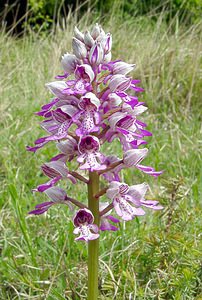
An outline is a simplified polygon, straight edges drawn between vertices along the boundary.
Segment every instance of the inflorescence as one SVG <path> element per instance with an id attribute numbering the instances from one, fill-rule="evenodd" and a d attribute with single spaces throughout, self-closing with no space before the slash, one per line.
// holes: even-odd
<path id="1" fill-rule="evenodd" d="M 145 215 L 144 207 L 157 210 L 162 208 L 157 201 L 144 199 L 149 186 L 145 183 L 129 186 L 121 180 L 120 174 L 121 170 L 133 167 L 145 173 L 155 177 L 159 176 L 163 171 L 155 171 L 153 167 L 141 165 L 149 150 L 141 146 L 147 143 L 144 138 L 152 134 L 146 129 L 146 124 L 139 120 L 139 115 L 148 109 L 143 102 L 138 102 L 138 94 L 144 90 L 139 86 L 140 80 L 135 80 L 127 75 L 135 68 L 135 64 L 129 64 L 120 60 L 111 60 L 112 37 L 110 33 L 105 33 L 100 25 L 96 24 L 91 31 L 81 32 L 76 28 L 72 42 L 73 54 L 65 53 L 61 62 L 65 74 L 56 77 L 57 81 L 50 82 L 45 85 L 53 95 L 51 102 L 43 106 L 36 114 L 44 118 L 40 126 L 47 132 L 46 136 L 35 140 L 35 147 L 27 147 L 28 151 L 35 152 L 51 141 L 55 143 L 59 153 L 48 162 L 43 164 L 41 168 L 43 172 L 49 179 L 46 183 L 39 185 L 34 191 L 46 194 L 50 200 L 37 205 L 30 213 L 37 215 L 44 213 L 53 205 L 60 203 L 68 205 L 71 210 L 75 206 L 80 208 L 73 217 L 74 233 L 79 235 L 76 240 L 91 240 L 99 238 L 99 231 L 110 230 L 115 231 L 119 229 L 111 223 L 117 224 L 121 219 L 125 221 L 131 220 L 136 216 Z M 78 180 L 88 184 L 88 180 L 85 176 L 85 170 L 96 172 L 107 182 L 106 187 L 95 196 L 98 201 L 104 194 L 109 198 L 109 202 L 100 202 L 100 226 L 94 225 L 94 217 L 86 204 L 68 196 L 64 189 L 57 185 L 62 180 L 69 180 L 75 185 Z M 106 156 L 102 151 L 103 143 L 110 143 L 117 138 L 121 144 L 123 152 L 121 159 L 114 155 Z M 76 160 L 82 173 L 67 169 L 67 163 L 71 161 Z M 119 218 L 115 218 L 112 214 L 114 209 Z"/>

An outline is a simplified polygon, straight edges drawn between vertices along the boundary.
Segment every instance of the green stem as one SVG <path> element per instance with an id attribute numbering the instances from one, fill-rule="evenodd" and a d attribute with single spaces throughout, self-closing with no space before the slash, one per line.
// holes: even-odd
<path id="1" fill-rule="evenodd" d="M 99 239 L 97 239 L 88 242 L 88 300 L 97 300 L 98 298 L 98 265 L 99 243 Z M 89 208 L 93 214 L 94 216 L 94 223 L 99 226 L 99 200 L 94 196 L 98 193 L 99 189 L 99 175 L 95 172 L 89 172 L 88 194 L 88 204 Z"/>

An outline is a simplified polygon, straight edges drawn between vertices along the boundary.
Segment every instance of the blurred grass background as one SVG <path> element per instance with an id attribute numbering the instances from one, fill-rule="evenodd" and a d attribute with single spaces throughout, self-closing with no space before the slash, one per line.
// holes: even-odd
<path id="1" fill-rule="evenodd" d="M 81 13 L 77 10 L 67 15 L 63 26 L 56 25 L 50 32 L 29 29 L 29 33 L 19 38 L 12 36 L 2 28 L 0 35 L 1 54 L 0 59 L 1 70 L 0 75 L 0 128 L 1 132 L 0 173 L 1 184 L 0 193 L 0 299 L 46 299 L 50 300 L 71 299 L 86 299 L 86 270 L 87 249 L 84 243 L 75 243 L 72 233 L 73 227 L 68 209 L 61 207 L 52 207 L 46 216 L 34 217 L 27 216 L 27 212 L 44 199 L 41 195 L 31 193 L 32 188 L 45 181 L 39 168 L 42 163 L 48 161 L 56 152 L 53 144 L 34 154 L 25 151 L 25 145 L 32 145 L 35 139 L 44 135 L 38 124 L 39 120 L 33 113 L 49 100 L 50 95 L 44 87 L 45 83 L 53 80 L 55 75 L 61 73 L 60 60 L 62 54 L 67 51 L 71 51 L 71 40 L 73 28 L 76 23 L 81 30 L 92 27 L 95 21 L 101 22 L 105 30 L 113 33 L 113 59 L 119 58 L 131 63 L 136 63 L 137 67 L 132 74 L 134 78 L 140 78 L 145 91 L 140 98 L 147 103 L 149 110 L 142 117 L 153 133 L 153 137 L 148 139 L 149 155 L 144 162 L 166 172 L 157 180 L 146 177 L 134 170 L 125 171 L 124 176 L 128 184 L 140 183 L 145 180 L 150 183 L 152 197 L 159 200 L 166 208 L 161 212 L 155 212 L 121 225 L 118 232 L 101 234 L 100 253 L 100 299 L 172 299 L 177 300 L 202 299 L 201 195 L 202 181 L 201 150 L 202 72 L 202 40 L 200 18 L 188 23 L 181 21 L 178 11 L 169 19 L 167 8 L 160 11 L 154 16 L 153 12 L 134 16 L 125 9 L 119 0 L 110 6 L 110 13 L 101 14 L 102 10 L 89 9 Z M 67 186 L 68 194 L 86 202 L 86 195 L 82 185 Z M 119 155 L 119 146 L 113 143 L 113 148 L 107 147 L 107 151 Z"/>

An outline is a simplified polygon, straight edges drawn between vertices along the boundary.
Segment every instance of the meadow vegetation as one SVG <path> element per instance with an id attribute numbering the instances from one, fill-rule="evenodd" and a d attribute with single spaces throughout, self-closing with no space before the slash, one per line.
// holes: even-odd
<path id="1" fill-rule="evenodd" d="M 202 41 L 201 36 L 202 23 L 187 27 L 179 24 L 177 16 L 168 25 L 164 21 L 164 14 L 160 14 L 156 23 L 147 17 L 131 18 L 122 22 L 112 10 L 109 19 L 99 20 L 104 28 L 113 33 L 113 59 L 119 58 L 130 63 L 135 62 L 137 66 L 132 77 L 141 79 L 141 85 L 146 90 L 141 97 L 146 103 L 149 109 L 143 116 L 153 134 L 148 140 L 150 154 L 144 162 L 159 170 L 164 169 L 165 173 L 156 180 L 143 176 L 136 170 L 125 171 L 126 182 L 133 184 L 145 181 L 150 182 L 150 197 L 159 200 L 165 207 L 162 212 L 149 212 L 131 222 L 120 225 L 120 230 L 115 233 L 108 232 L 101 235 L 100 250 L 100 299 L 136 299 L 141 300 L 160 299 L 175 300 L 202 299 L 201 228 L 201 199 L 202 177 L 201 154 L 201 116 L 202 106 L 201 93 Z M 1 181 L 0 198 L 0 299 L 45 299 L 49 300 L 86 299 L 86 274 L 87 246 L 82 243 L 75 243 L 72 233 L 73 227 L 68 209 L 61 206 L 51 208 L 45 216 L 28 216 L 27 212 L 44 199 L 40 194 L 32 194 L 31 189 L 45 181 L 39 167 L 56 153 L 53 145 L 45 147 L 35 155 L 26 151 L 25 146 L 30 145 L 43 134 L 34 112 L 39 110 L 41 105 L 49 101 L 50 95 L 44 87 L 45 83 L 53 80 L 54 76 L 61 73 L 60 58 L 63 53 L 71 50 L 71 39 L 73 28 L 77 21 L 74 17 L 68 16 L 66 30 L 57 29 L 54 35 L 43 36 L 33 33 L 19 39 L 9 36 L 4 32 L 0 33 L 1 54 L 0 59 L 1 70 L 0 75 L 1 112 L 0 119 L 0 177 Z M 86 192 L 82 184 L 78 187 L 67 185 L 68 194 L 86 202 Z M 83 29 L 92 25 L 92 17 L 87 13 L 79 22 L 78 27 Z M 113 143 L 107 151 L 118 154 L 119 150 L 117 143 Z"/>

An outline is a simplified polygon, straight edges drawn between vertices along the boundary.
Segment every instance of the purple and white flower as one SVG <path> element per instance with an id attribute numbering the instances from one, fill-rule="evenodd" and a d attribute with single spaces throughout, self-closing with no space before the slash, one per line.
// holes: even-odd
<path id="1" fill-rule="evenodd" d="M 52 161 L 48 163 L 43 164 L 41 167 L 42 170 L 44 174 L 50 178 L 51 178 L 51 180 L 45 183 L 38 186 L 37 187 L 32 191 L 43 192 L 53 186 L 61 179 L 68 179 L 74 184 L 76 183 L 76 179 L 70 174 L 69 173 L 68 169 L 63 161 L 58 160 L 56 161 Z"/>
<path id="2" fill-rule="evenodd" d="M 75 70 L 78 65 L 80 65 L 81 61 L 74 55 L 67 53 L 62 56 L 61 64 L 63 68 L 66 73 L 70 74 L 74 73 Z"/>
<path id="3" fill-rule="evenodd" d="M 136 199 L 133 199 L 129 192 L 130 192 L 130 188 L 127 184 L 114 181 L 115 182 L 111 182 L 109 188 L 106 193 L 107 197 L 113 201 L 113 205 L 116 212 L 122 219 L 126 221 L 131 220 L 136 216 L 144 215 L 145 214 L 144 210 L 140 207 L 136 207 L 131 204 L 134 203 Z M 142 197 L 141 193 L 140 196 Z"/>
<path id="4" fill-rule="evenodd" d="M 99 127 L 97 125 L 99 124 L 100 120 L 100 116 L 98 110 L 99 112 L 100 101 L 96 96 L 96 95 L 90 92 L 85 95 L 86 96 L 81 97 L 81 98 L 78 105 L 80 109 L 78 113 L 74 118 L 74 119 L 82 117 L 82 123 L 76 131 L 77 135 L 80 136 L 88 135 L 89 133 L 99 131 Z"/>
<path id="5" fill-rule="evenodd" d="M 34 210 L 30 211 L 29 214 L 39 215 L 44 213 L 45 212 L 52 206 L 56 204 L 67 204 L 72 211 L 72 206 L 70 202 L 67 199 L 67 195 L 65 191 L 61 188 L 57 187 L 50 187 L 50 188 L 45 190 L 44 192 L 50 199 L 50 201 L 41 203 L 41 204 L 36 205 Z"/>
<path id="6" fill-rule="evenodd" d="M 99 232 L 99 230 L 97 225 L 92 223 L 94 223 L 94 217 L 90 210 L 83 208 L 85 209 L 80 209 L 76 214 L 73 219 L 73 221 L 75 228 L 73 232 L 77 235 L 79 234 L 79 238 L 78 236 L 75 240 L 83 240 L 87 242 L 91 240 L 95 240 L 95 239 L 99 238 L 98 230 Z"/>
<path id="7" fill-rule="evenodd" d="M 87 135 L 89 136 L 82 137 L 80 140 L 78 147 L 80 155 L 78 157 L 77 161 L 81 164 L 80 169 L 84 169 L 92 171 L 98 170 L 102 170 L 106 168 L 106 166 L 101 164 L 104 158 L 104 156 L 99 152 L 100 148 L 100 144 L 98 138 L 93 136 Z"/>
<path id="8" fill-rule="evenodd" d="M 39 139 L 35 141 L 35 147 L 29 149 L 29 151 L 35 151 L 40 148 L 44 146 L 47 143 L 51 141 L 58 141 L 58 140 L 66 138 L 68 135 L 68 130 L 71 125 L 72 125 L 73 121 L 73 116 L 77 113 L 78 109 L 74 106 L 70 105 L 64 105 L 54 110 L 49 114 L 51 114 L 50 118 L 49 118 L 41 123 L 42 128 L 44 128 L 51 135 L 40 138 Z"/>

